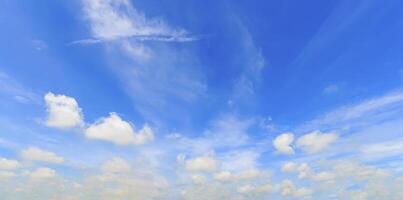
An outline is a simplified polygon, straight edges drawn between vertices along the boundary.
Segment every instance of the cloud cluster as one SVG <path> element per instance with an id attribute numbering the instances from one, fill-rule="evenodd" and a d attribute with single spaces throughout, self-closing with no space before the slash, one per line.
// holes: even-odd
<path id="1" fill-rule="evenodd" d="M 77 102 L 74 98 L 63 95 L 54 95 L 53 93 L 49 93 L 44 96 L 48 112 L 48 116 L 46 122 L 46 126 L 64 129 L 78 126 L 82 126 L 84 134 L 87 138 L 111 142 L 117 145 L 127 145 L 131 144 L 138 145 L 148 142 L 154 139 L 154 134 L 151 128 L 146 123 L 143 128 L 137 132 L 135 132 L 132 124 L 122 119 L 115 113 L 111 113 L 108 117 L 99 119 L 98 121 L 86 127 L 83 127 L 81 108 L 79 107 Z M 59 162 L 63 161 L 55 156 L 39 149 L 31 148 L 24 151 L 22 154 L 27 160 L 37 160 Z"/>
<path id="2" fill-rule="evenodd" d="M 314 131 L 304 135 L 298 138 L 296 142 L 296 146 L 306 152 L 311 154 L 313 153 L 317 153 L 327 148 L 330 144 L 334 142 L 338 139 L 338 135 L 335 133 L 323 133 L 319 131 Z M 284 154 L 294 154 L 294 149 L 292 145 L 294 141 L 294 135 L 291 133 L 284 133 L 277 136 L 272 142 L 274 147 L 279 153 Z"/>

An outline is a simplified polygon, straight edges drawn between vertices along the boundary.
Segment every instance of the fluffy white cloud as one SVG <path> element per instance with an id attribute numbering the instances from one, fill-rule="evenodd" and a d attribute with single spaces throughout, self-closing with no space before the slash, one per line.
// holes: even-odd
<path id="1" fill-rule="evenodd" d="M 102 164 L 101 169 L 103 172 L 110 173 L 125 173 L 130 172 L 131 168 L 130 164 L 125 160 L 121 158 L 117 157 L 114 158 Z"/>
<path id="2" fill-rule="evenodd" d="M 234 175 L 234 178 L 237 179 L 245 180 L 249 179 L 253 179 L 259 176 L 260 175 L 260 171 L 256 169 L 248 169 L 250 170 L 245 170 L 238 173 Z"/>
<path id="3" fill-rule="evenodd" d="M 250 169 L 246 170 L 243 170 L 236 173 L 232 173 L 228 171 L 221 171 L 213 175 L 214 180 L 221 181 L 221 182 L 236 181 L 245 181 L 252 180 L 257 178 L 261 175 L 261 171 L 260 171 L 257 169 Z"/>
<path id="4" fill-rule="evenodd" d="M 39 168 L 35 170 L 30 172 L 26 172 L 25 175 L 33 179 L 38 179 L 36 180 L 45 179 L 56 177 L 56 171 L 52 169 L 43 167 L 44 168 Z"/>
<path id="5" fill-rule="evenodd" d="M 281 195 L 286 196 L 302 197 L 309 196 L 313 194 L 313 191 L 310 189 L 302 187 L 303 188 L 296 188 L 294 184 L 291 180 L 285 179 L 287 180 L 283 180 L 281 184 Z"/>
<path id="6" fill-rule="evenodd" d="M 21 156 L 24 160 L 37 161 L 52 163 L 62 163 L 64 162 L 64 158 L 61 157 L 52 152 L 46 151 L 36 147 L 31 147 L 27 149 L 21 151 Z"/>
<path id="7" fill-rule="evenodd" d="M 0 157 L 0 169 L 5 170 L 13 170 L 18 168 L 21 167 L 21 164 L 16 160 L 7 159 L 2 157 Z"/>
<path id="8" fill-rule="evenodd" d="M 197 157 L 186 161 L 185 164 L 186 170 L 196 172 L 212 172 L 216 170 L 217 168 L 217 162 L 213 157 L 209 156 L 200 156 L 202 157 Z"/>
<path id="9" fill-rule="evenodd" d="M 306 163 L 304 163 L 297 165 L 296 163 L 292 162 L 288 162 L 284 164 L 281 169 L 282 172 L 298 172 L 298 178 L 302 179 L 310 177 L 312 174 L 310 166 Z"/>
<path id="10" fill-rule="evenodd" d="M 332 180 L 336 178 L 336 175 L 334 173 L 330 172 L 323 171 L 325 172 L 321 172 L 316 174 L 312 176 L 312 179 L 316 181 L 327 181 Z"/>
<path id="11" fill-rule="evenodd" d="M 229 181 L 232 179 L 232 175 L 231 172 L 227 171 L 220 171 L 222 172 L 215 173 L 213 177 L 214 179 L 215 180 L 224 182 Z"/>
<path id="12" fill-rule="evenodd" d="M 284 164 L 283 165 L 281 169 L 282 172 L 291 172 L 295 171 L 297 166 L 296 163 L 292 162 L 287 162 Z"/>
<path id="13" fill-rule="evenodd" d="M 207 178 L 204 176 L 200 174 L 195 174 L 191 176 L 192 182 L 196 184 L 203 184 L 207 182 Z"/>
<path id="14" fill-rule="evenodd" d="M 83 115 L 82 117 L 81 109 L 78 105 L 77 101 L 74 98 L 63 95 L 56 95 L 50 92 L 44 96 L 48 114 L 45 124 L 50 127 L 65 129 L 74 127 L 82 125 L 82 121 Z"/>
<path id="15" fill-rule="evenodd" d="M 292 143 L 294 139 L 294 135 L 291 133 L 284 133 L 278 136 L 273 140 L 273 144 L 275 148 L 279 153 L 286 154 L 294 154 L 294 150 L 291 146 Z"/>
<path id="16" fill-rule="evenodd" d="M 326 148 L 328 145 L 332 143 L 338 139 L 338 135 L 334 133 L 323 133 L 319 131 L 315 131 L 308 134 L 304 135 L 299 138 L 298 139 L 296 143 L 298 147 L 309 153 L 314 153 L 319 152 Z"/>
<path id="17" fill-rule="evenodd" d="M 252 194 L 265 193 L 272 192 L 273 190 L 273 186 L 269 184 L 267 184 L 256 186 L 248 184 L 246 185 L 245 185 L 238 187 L 237 191 L 242 194 Z"/>
<path id="18" fill-rule="evenodd" d="M 311 169 L 307 163 L 303 163 L 299 165 L 297 169 L 298 173 L 299 171 L 298 178 L 302 179 L 304 178 L 308 178 L 311 174 Z"/>
<path id="19" fill-rule="evenodd" d="M 143 144 L 154 139 L 154 134 L 151 128 L 146 124 L 140 131 L 136 133 L 130 123 L 123 120 L 115 113 L 110 113 L 110 116 L 106 118 L 103 118 L 97 122 L 91 125 L 85 130 L 85 134 L 87 138 L 100 140 L 107 141 L 111 142 L 117 145 L 125 145 L 134 144 L 136 145 Z"/>

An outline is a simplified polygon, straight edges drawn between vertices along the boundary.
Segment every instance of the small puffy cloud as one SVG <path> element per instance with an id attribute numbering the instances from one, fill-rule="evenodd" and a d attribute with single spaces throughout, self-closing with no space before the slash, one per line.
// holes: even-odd
<path id="1" fill-rule="evenodd" d="M 136 133 L 134 129 L 130 123 L 123 120 L 115 113 L 110 113 L 110 117 L 103 118 L 97 122 L 91 125 L 85 130 L 85 134 L 87 138 L 100 140 L 107 141 L 111 142 L 117 145 L 126 145 L 133 144 L 138 145 L 143 144 L 154 139 L 154 134 L 151 128 L 146 124 L 140 131 Z"/>
<path id="2" fill-rule="evenodd" d="M 310 177 L 312 173 L 311 174 L 311 169 L 309 165 L 307 163 L 303 163 L 298 165 L 296 163 L 292 162 L 288 162 L 284 164 L 281 169 L 282 172 L 298 172 L 298 178 L 300 178 L 301 179 Z"/>
<path id="3" fill-rule="evenodd" d="M 318 173 L 312 176 L 312 179 L 316 181 L 327 181 L 332 180 L 336 178 L 336 175 L 334 173 L 330 172 L 321 172 L 319 173 Z"/>
<path id="4" fill-rule="evenodd" d="M 309 153 L 316 153 L 321 151 L 327 147 L 328 145 L 332 143 L 338 139 L 338 135 L 334 133 L 323 133 L 319 131 L 314 131 L 314 132 L 304 135 L 299 138 L 298 139 L 296 143 L 298 147 Z"/>
<path id="5" fill-rule="evenodd" d="M 292 162 L 287 162 L 284 164 L 283 165 L 281 169 L 282 172 L 291 172 L 295 171 L 297 166 L 296 163 Z"/>
<path id="6" fill-rule="evenodd" d="M 218 181 L 225 182 L 235 180 L 249 180 L 257 178 L 261 173 L 259 170 L 255 169 L 247 169 L 249 170 L 244 170 L 237 173 L 232 173 L 228 171 L 222 171 L 214 174 L 213 178 Z"/>
<path id="7" fill-rule="evenodd" d="M 217 166 L 217 161 L 213 158 L 209 156 L 200 156 L 202 157 L 197 157 L 186 161 L 185 164 L 186 170 L 196 172 L 212 172 L 216 170 Z"/>
<path id="8" fill-rule="evenodd" d="M 296 197 L 303 197 L 312 195 L 313 191 L 311 189 L 303 187 L 304 188 L 298 188 L 298 189 L 294 191 L 293 195 Z"/>
<path id="9" fill-rule="evenodd" d="M 259 185 L 261 186 L 256 186 L 248 184 L 246 185 L 245 185 L 238 187 L 237 192 L 243 194 L 254 194 L 265 193 L 272 192 L 273 190 L 273 186 L 269 184 Z"/>
<path id="10" fill-rule="evenodd" d="M 207 180 L 205 176 L 199 174 L 195 174 L 191 176 L 192 182 L 196 184 L 203 184 L 207 182 Z"/>
<path id="11" fill-rule="evenodd" d="M 125 173 L 130 172 L 131 168 L 130 164 L 125 160 L 121 158 L 117 157 L 114 158 L 102 164 L 101 169 L 103 172 L 108 173 Z"/>
<path id="12" fill-rule="evenodd" d="M 215 180 L 224 182 L 229 181 L 232 179 L 232 175 L 231 172 L 227 171 L 220 171 L 222 172 L 215 173 L 213 177 L 214 179 Z"/>
<path id="13" fill-rule="evenodd" d="M 311 169 L 307 163 L 302 163 L 302 164 L 298 166 L 297 171 L 299 172 L 298 177 L 299 178 L 301 179 L 309 177 L 311 174 Z"/>
<path id="14" fill-rule="evenodd" d="M 63 95 L 56 95 L 50 92 L 44 96 L 48 114 L 45 124 L 50 127 L 65 129 L 74 127 L 82 125 L 82 121 L 83 117 L 81 112 L 81 108 L 79 107 L 77 102 L 74 98 Z"/>
<path id="15" fill-rule="evenodd" d="M 256 188 L 254 187 L 253 186 L 248 184 L 249 185 L 246 185 L 242 186 L 237 189 L 238 192 L 243 194 L 245 193 L 249 193 L 251 192 Z"/>
<path id="16" fill-rule="evenodd" d="M 234 175 L 234 178 L 237 179 L 244 180 L 249 179 L 253 179 L 259 176 L 260 172 L 259 170 L 255 169 L 248 169 L 250 170 L 245 170 L 238 173 Z"/>
<path id="17" fill-rule="evenodd" d="M 39 168 L 35 170 L 30 172 L 27 172 L 24 174 L 32 179 L 40 180 L 41 179 L 46 179 L 56 177 L 56 171 L 52 169 L 43 167 L 44 168 Z"/>
<path id="18" fill-rule="evenodd" d="M 294 185 L 292 181 L 287 179 L 285 180 L 283 180 L 281 184 L 281 195 L 285 196 L 289 196 L 293 194 L 294 190 Z"/>
<path id="19" fill-rule="evenodd" d="M 286 154 L 294 154 L 294 151 L 291 145 L 294 139 L 294 135 L 291 133 L 284 133 L 278 136 L 273 140 L 273 144 L 275 148 L 279 153 Z"/>
<path id="20" fill-rule="evenodd" d="M 296 188 L 294 184 L 291 180 L 285 179 L 287 180 L 283 180 L 280 187 L 282 197 L 283 196 L 288 196 L 299 197 L 304 197 L 312 195 L 313 191 L 310 189 L 302 187 L 300 188 Z"/>
<path id="21" fill-rule="evenodd" d="M 64 162 L 64 158 L 61 157 L 52 152 L 46 151 L 36 147 L 31 147 L 27 149 L 21 151 L 21 157 L 25 160 L 33 161 L 37 161 L 51 163 L 62 163 Z"/>
<path id="22" fill-rule="evenodd" d="M 3 170 L 13 170 L 18 168 L 21 167 L 21 164 L 16 160 L 7 159 L 2 157 L 0 157 L 0 169 Z"/>

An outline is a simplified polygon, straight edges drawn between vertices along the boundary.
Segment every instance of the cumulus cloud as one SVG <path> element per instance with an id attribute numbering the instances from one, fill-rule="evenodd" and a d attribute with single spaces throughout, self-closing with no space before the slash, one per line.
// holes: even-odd
<path id="1" fill-rule="evenodd" d="M 131 168 L 130 164 L 125 160 L 121 158 L 117 157 L 116 157 L 112 159 L 108 161 L 107 161 L 101 165 L 101 169 L 103 172 L 110 173 L 125 173 L 130 172 Z"/>
<path id="2" fill-rule="evenodd" d="M 21 151 L 21 157 L 25 160 L 33 161 L 37 161 L 51 163 L 62 163 L 64 162 L 64 158 L 61 157 L 52 152 L 46 151 L 36 147 L 31 147 L 27 149 Z"/>
<path id="3" fill-rule="evenodd" d="M 117 145 L 126 145 L 133 144 L 138 145 L 143 144 L 150 141 L 154 139 L 154 134 L 151 128 L 146 124 L 142 129 L 137 132 L 134 131 L 134 129 L 130 123 L 121 119 L 116 113 L 110 113 L 109 117 L 103 118 L 99 120 L 95 123 L 91 125 L 85 130 L 85 134 L 87 138 L 99 140 L 108 141 L 113 143 Z"/>
<path id="4" fill-rule="evenodd" d="M 82 125 L 82 121 L 83 117 L 81 112 L 81 108 L 79 107 L 77 102 L 74 98 L 63 95 L 56 95 L 50 92 L 44 96 L 48 114 L 45 124 L 50 127 L 65 129 L 74 127 Z"/>
<path id="5" fill-rule="evenodd" d="M 284 133 L 278 136 L 273 140 L 273 144 L 277 152 L 284 154 L 294 154 L 294 150 L 291 146 L 292 143 L 294 139 L 294 135 L 291 133 Z"/>
<path id="6" fill-rule="evenodd" d="M 187 160 L 185 163 L 186 170 L 196 172 L 212 172 L 216 170 L 217 168 L 217 162 L 213 157 L 209 156 L 200 156 L 202 157 L 198 157 L 191 159 Z"/>
<path id="7" fill-rule="evenodd" d="M 292 172 L 296 170 L 297 164 L 293 162 L 288 162 L 284 163 L 281 169 L 282 172 Z"/>
<path id="8" fill-rule="evenodd" d="M 55 175 L 57 175 L 55 170 L 48 168 L 43 167 L 35 170 L 33 171 L 27 172 L 24 174 L 32 179 L 34 179 L 38 180 L 52 178 L 57 176 Z"/>
<path id="9" fill-rule="evenodd" d="M 232 175 L 231 172 L 227 171 L 220 171 L 222 172 L 215 173 L 213 177 L 214 179 L 215 180 L 224 182 L 229 181 L 232 179 Z"/>
<path id="10" fill-rule="evenodd" d="M 299 165 L 297 169 L 298 173 L 299 171 L 298 178 L 302 179 L 307 178 L 311 175 L 311 170 L 310 166 L 306 163 L 303 163 Z"/>
<path id="11" fill-rule="evenodd" d="M 334 173 L 330 172 L 323 171 L 325 172 L 321 172 L 316 174 L 312 176 L 312 179 L 316 181 L 327 181 L 332 180 L 336 178 L 336 175 Z"/>
<path id="12" fill-rule="evenodd" d="M 207 182 L 207 178 L 203 175 L 199 174 L 195 174 L 191 176 L 191 179 L 193 183 L 198 184 L 203 184 Z"/>
<path id="13" fill-rule="evenodd" d="M 334 133 L 323 133 L 319 131 L 315 131 L 308 134 L 302 136 L 296 141 L 297 146 L 306 152 L 311 153 L 316 153 L 321 151 L 325 149 L 329 145 L 338 139 L 338 135 Z"/>
<path id="14" fill-rule="evenodd" d="M 308 196 L 313 194 L 313 191 L 310 189 L 302 187 L 300 188 L 296 188 L 294 184 L 291 180 L 285 179 L 287 180 L 283 180 L 281 184 L 281 195 L 286 196 L 303 197 Z"/>
<path id="15" fill-rule="evenodd" d="M 234 175 L 234 178 L 237 179 L 245 180 L 249 179 L 253 179 L 259 176 L 260 175 L 260 171 L 256 169 L 248 169 L 250 170 L 245 170 L 241 171 Z"/>
<path id="16" fill-rule="evenodd" d="M 259 185 L 257 186 L 248 184 L 246 185 L 245 185 L 238 187 L 237 191 L 242 194 L 254 194 L 265 193 L 272 192 L 273 190 L 273 186 L 269 184 Z"/>
<path id="17" fill-rule="evenodd" d="M 13 170 L 21 167 L 21 165 L 17 160 L 13 160 L 1 157 L 0 158 L 0 169 L 3 170 Z"/>

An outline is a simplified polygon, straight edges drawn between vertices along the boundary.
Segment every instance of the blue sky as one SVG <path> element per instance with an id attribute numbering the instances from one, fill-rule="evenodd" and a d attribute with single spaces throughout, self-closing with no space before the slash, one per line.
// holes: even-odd
<path id="1" fill-rule="evenodd" d="M 16 1 L 6 0 L 0 2 L 0 101 L 0 198 L 5 199 L 120 199 L 399 199 L 403 198 L 403 65 L 402 54 L 403 14 L 400 10 L 403 2 L 397 1 L 258 1 L 128 0 Z"/>

